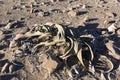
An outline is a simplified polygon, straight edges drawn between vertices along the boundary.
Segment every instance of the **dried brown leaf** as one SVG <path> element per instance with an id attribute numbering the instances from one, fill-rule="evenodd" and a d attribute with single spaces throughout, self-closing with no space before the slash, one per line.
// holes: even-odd
<path id="1" fill-rule="evenodd" d="M 100 56 L 99 60 L 103 62 L 105 62 L 106 66 L 104 67 L 108 70 L 106 70 L 102 73 L 108 73 L 113 70 L 114 66 L 113 64 L 106 56 L 100 55 Z"/>
<path id="2" fill-rule="evenodd" d="M 65 34 L 64 29 L 61 25 L 57 24 L 55 24 L 55 26 L 58 30 L 57 35 L 59 40 L 60 39 L 65 39 Z"/>
<path id="3" fill-rule="evenodd" d="M 82 48 L 80 48 L 79 52 L 78 50 L 77 56 L 79 60 L 83 67 L 84 66 L 85 66 L 83 62 L 82 53 Z"/>
<path id="4" fill-rule="evenodd" d="M 66 49 L 65 54 L 64 53 L 61 57 L 60 55 L 61 58 L 67 56 L 73 48 L 73 39 L 69 37 L 67 37 L 69 41 L 69 45 L 70 44 Z"/>
<path id="5" fill-rule="evenodd" d="M 82 52 L 83 48 L 81 47 L 77 54 L 77 56 L 79 60 L 82 65 L 82 66 L 86 66 L 83 61 L 83 57 L 81 56 L 85 53 Z M 88 44 L 85 42 L 84 41 L 85 45 L 90 49 L 87 49 L 91 52 L 87 54 L 90 55 L 91 59 L 89 60 L 92 61 L 94 57 L 94 56 L 93 52 L 90 46 L 88 45 L 90 44 Z"/>
<path id="6" fill-rule="evenodd" d="M 91 60 L 91 62 L 94 58 L 94 54 L 93 51 L 91 47 L 88 43 L 85 42 L 85 43 L 88 47 L 90 52 Z"/>
<path id="7" fill-rule="evenodd" d="M 79 45 L 77 41 L 74 41 L 74 50 L 77 55 L 78 52 L 78 45 Z"/>
<path id="8" fill-rule="evenodd" d="M 9 64 L 10 63 L 7 63 L 2 67 L 1 72 L 2 73 L 5 71 Z"/>

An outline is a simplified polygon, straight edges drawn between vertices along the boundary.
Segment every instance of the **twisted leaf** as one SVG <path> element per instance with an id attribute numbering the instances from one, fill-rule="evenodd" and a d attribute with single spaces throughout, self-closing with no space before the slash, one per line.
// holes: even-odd
<path id="1" fill-rule="evenodd" d="M 58 39 L 65 39 L 65 33 L 63 27 L 61 25 L 55 24 L 55 26 L 58 30 L 57 35 Z"/>
<path id="2" fill-rule="evenodd" d="M 102 73 L 108 73 L 113 70 L 114 66 L 113 64 L 106 56 L 100 55 L 100 56 L 99 60 L 103 62 L 106 62 L 104 63 L 108 65 L 106 66 L 105 67 L 105 68 L 109 67 L 110 68 Z"/>
<path id="3" fill-rule="evenodd" d="M 78 52 L 78 47 L 79 43 L 76 41 L 74 41 L 74 50 L 77 55 Z"/>
<path id="4" fill-rule="evenodd" d="M 77 56 L 79 60 L 83 67 L 84 66 L 85 66 L 84 62 L 83 61 L 83 53 L 84 55 L 83 51 L 83 47 L 82 45 L 79 51 L 78 50 Z M 85 41 L 84 43 L 86 46 L 86 48 L 87 46 L 90 53 L 87 54 L 90 55 L 90 59 L 91 57 L 90 61 L 92 61 L 94 57 L 93 52 L 90 46 L 89 47 L 89 43 L 88 45 Z"/>
<path id="5" fill-rule="evenodd" d="M 73 39 L 69 37 L 66 38 L 69 40 L 69 45 L 66 50 L 65 52 L 66 53 L 59 57 L 64 57 L 68 55 L 69 53 L 73 48 Z"/>

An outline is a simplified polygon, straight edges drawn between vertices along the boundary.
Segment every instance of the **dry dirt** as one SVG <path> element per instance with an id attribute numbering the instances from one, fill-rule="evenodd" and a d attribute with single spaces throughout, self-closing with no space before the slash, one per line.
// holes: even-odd
<path id="1" fill-rule="evenodd" d="M 50 22 L 60 24 L 69 25 L 69 27 L 78 28 L 85 27 L 90 30 L 93 30 L 97 28 L 105 28 L 109 27 L 112 23 L 117 23 L 118 27 L 120 24 L 120 1 L 118 0 L 0 0 L 0 61 L 0 70 L 1 70 L 1 66 L 5 63 L 1 60 L 9 60 L 9 62 L 13 60 L 13 54 L 14 50 L 10 50 L 9 47 L 10 42 L 16 34 L 20 33 L 24 33 L 32 28 L 34 24 L 44 24 L 48 22 Z M 39 72 L 39 67 L 38 69 L 36 68 L 28 61 L 30 57 L 29 57 L 25 56 L 27 57 L 17 59 L 21 62 L 24 63 L 24 67 L 21 67 L 23 65 L 20 63 L 19 62 L 20 66 L 21 64 L 20 68 L 15 68 L 16 71 L 14 73 L 14 71 L 8 74 L 6 74 L 1 72 L 0 75 L 0 80 L 69 80 L 69 79 L 68 75 L 65 75 L 64 70 L 60 75 L 56 73 L 55 75 L 53 74 L 48 77 L 49 73 L 44 71 L 42 72 L 43 73 Z M 120 80 L 120 68 L 119 68 L 114 72 L 114 70 L 112 75 L 111 73 L 112 80 Z M 93 77 L 94 76 L 91 77 L 90 75 L 84 76 L 84 74 L 83 72 L 83 76 L 79 77 L 79 79 L 74 79 L 77 80 L 98 80 Z M 46 65 L 50 65 L 48 60 L 44 65 L 46 68 Z M 53 69 L 57 64 L 57 62 L 53 61 L 54 64 Z M 41 58 L 45 59 L 48 56 L 44 55 Z M 101 80 L 105 80 L 103 77 Z M 7 71 L 10 71 L 8 69 L 6 72 L 7 73 Z M 118 61 L 118 65 L 119 67 L 119 63 Z M 120 42 L 119 40 L 116 41 Z M 37 61 L 36 59 L 35 63 Z"/>

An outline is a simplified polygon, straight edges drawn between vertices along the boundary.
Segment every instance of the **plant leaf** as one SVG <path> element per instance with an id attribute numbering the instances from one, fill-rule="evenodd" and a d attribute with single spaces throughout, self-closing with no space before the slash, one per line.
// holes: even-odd
<path id="1" fill-rule="evenodd" d="M 106 65 L 107 63 L 107 66 L 104 66 L 107 68 L 108 67 L 110 68 L 102 73 L 108 73 L 113 70 L 114 66 L 113 64 L 106 56 L 100 55 L 100 56 L 99 60 L 103 62 L 104 61 Z"/>
<path id="2" fill-rule="evenodd" d="M 78 52 L 78 45 L 79 45 L 77 41 L 74 41 L 74 50 L 77 55 Z"/>
<path id="3" fill-rule="evenodd" d="M 55 26 L 58 30 L 57 35 L 59 38 L 60 39 L 65 39 L 65 34 L 64 29 L 61 25 L 57 24 L 55 24 Z"/>
<path id="4" fill-rule="evenodd" d="M 68 55 L 69 53 L 73 48 L 73 39 L 69 37 L 66 38 L 70 41 L 69 44 L 70 44 L 65 51 L 65 52 L 66 53 L 59 57 L 64 57 Z"/>
<path id="5" fill-rule="evenodd" d="M 82 49 L 82 45 L 77 54 L 77 56 L 79 60 L 83 67 L 84 66 L 85 66 L 84 62 L 83 61 L 83 56 L 81 56 L 85 53 L 82 52 L 83 47 Z M 89 48 L 91 60 L 90 58 L 91 62 L 92 61 L 94 57 L 93 52 L 90 46 L 88 46 L 90 45 L 86 43 L 86 42 L 83 43 Z"/>
<path id="6" fill-rule="evenodd" d="M 82 53 L 82 47 L 81 47 L 77 54 L 77 56 L 79 60 L 83 67 L 84 66 L 85 66 L 83 62 Z"/>
<path id="7" fill-rule="evenodd" d="M 93 53 L 92 49 L 88 43 L 84 42 L 88 47 L 90 51 L 91 58 L 91 62 L 92 61 L 94 57 L 94 53 Z"/>

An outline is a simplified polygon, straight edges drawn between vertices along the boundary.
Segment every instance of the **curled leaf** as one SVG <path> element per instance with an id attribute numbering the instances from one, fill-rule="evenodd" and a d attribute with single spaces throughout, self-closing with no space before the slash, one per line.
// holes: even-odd
<path id="1" fill-rule="evenodd" d="M 92 50 L 90 46 L 89 47 L 89 43 L 88 45 L 85 41 L 84 44 L 86 47 L 87 49 L 88 47 L 87 52 L 88 53 L 84 52 L 87 50 L 83 50 L 83 46 L 82 45 L 79 51 L 78 50 L 77 56 L 79 60 L 82 65 L 82 66 L 86 66 L 83 61 L 83 57 L 85 57 L 82 55 L 87 54 L 89 57 L 90 55 L 90 61 L 92 61 L 94 57 L 93 51 Z"/>
<path id="2" fill-rule="evenodd" d="M 9 64 L 8 62 L 6 63 L 4 63 L 6 64 L 2 67 L 1 72 L 2 73 L 5 71 Z"/>
<path id="3" fill-rule="evenodd" d="M 104 62 L 100 65 L 102 66 L 104 70 L 103 69 L 103 73 L 108 73 L 113 70 L 114 66 L 113 64 L 106 56 L 100 55 L 99 61 Z M 101 68 L 99 65 L 97 66 Z M 104 67 L 104 65 L 105 65 L 105 66 Z"/>
<path id="4" fill-rule="evenodd" d="M 63 27 L 61 25 L 55 24 L 55 26 L 58 30 L 57 35 L 59 38 L 60 39 L 65 39 L 65 33 Z"/>
<path id="5" fill-rule="evenodd" d="M 82 48 L 81 47 L 77 54 L 77 56 L 79 60 L 83 67 L 84 66 L 85 66 L 83 62 L 82 52 Z"/>
<path id="6" fill-rule="evenodd" d="M 85 42 L 85 43 L 88 47 L 90 52 L 91 60 L 91 62 L 94 58 L 94 54 L 92 50 L 92 49 L 89 44 Z"/>
<path id="7" fill-rule="evenodd" d="M 66 50 L 65 52 L 66 53 L 59 57 L 64 57 L 68 55 L 69 53 L 73 48 L 73 39 L 69 37 L 66 38 L 69 40 L 69 45 Z"/>
<path id="8" fill-rule="evenodd" d="M 74 50 L 77 55 L 79 45 L 77 41 L 74 41 Z"/>

